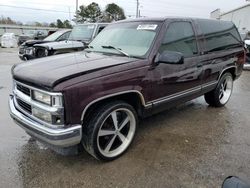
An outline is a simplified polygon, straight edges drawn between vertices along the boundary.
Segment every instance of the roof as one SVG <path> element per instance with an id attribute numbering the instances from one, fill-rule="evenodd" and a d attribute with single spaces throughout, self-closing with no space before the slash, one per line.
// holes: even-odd
<path id="1" fill-rule="evenodd" d="M 247 7 L 250 7 L 250 4 L 246 4 L 246 5 L 236 8 L 227 12 L 222 13 L 221 16 L 234 12 Z"/>
<path id="2" fill-rule="evenodd" d="M 174 20 L 176 19 L 191 20 L 207 20 L 215 22 L 220 22 L 221 20 L 208 19 L 204 18 L 200 18 L 184 17 L 154 17 L 152 18 L 143 18 L 129 19 L 118 21 L 111 24 L 113 24 L 117 23 L 132 22 L 162 22 L 169 19 L 172 20 L 170 19 Z M 222 21 L 225 22 L 227 21 Z"/>

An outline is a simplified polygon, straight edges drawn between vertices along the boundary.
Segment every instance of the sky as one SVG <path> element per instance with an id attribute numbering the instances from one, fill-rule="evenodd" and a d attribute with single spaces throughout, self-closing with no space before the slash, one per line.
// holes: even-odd
<path id="1" fill-rule="evenodd" d="M 67 19 L 70 20 L 74 17 L 74 13 L 76 9 L 76 0 L 9 0 L 0 0 L 0 16 L 9 17 L 17 21 L 20 21 L 25 23 L 30 22 L 38 21 L 39 22 L 46 22 L 48 23 L 53 22 L 58 18 L 63 20 Z M 209 18 L 211 12 L 216 9 L 220 7 L 223 12 L 225 12 L 238 7 L 247 4 L 246 0 L 178 0 L 153 0 L 139 0 L 140 5 L 139 7 L 141 16 L 152 17 L 173 16 L 196 17 L 205 18 Z M 111 3 L 115 3 L 123 8 L 127 17 L 134 17 L 136 13 L 136 0 L 78 0 L 80 5 L 87 5 L 94 2 L 98 3 L 103 10 L 107 4 Z M 27 8 L 37 9 L 36 10 L 26 9 Z"/>

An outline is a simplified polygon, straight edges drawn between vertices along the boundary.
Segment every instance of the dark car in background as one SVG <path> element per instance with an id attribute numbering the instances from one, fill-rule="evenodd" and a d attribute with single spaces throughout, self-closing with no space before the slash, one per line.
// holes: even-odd
<path id="1" fill-rule="evenodd" d="M 74 26 L 69 36 L 68 40 L 62 41 L 53 41 L 55 42 L 37 44 L 33 46 L 36 53 L 34 58 L 38 58 L 59 54 L 67 53 L 84 50 L 90 42 L 109 24 L 105 23 L 91 23 L 89 24 L 81 24 Z"/>
<path id="2" fill-rule="evenodd" d="M 87 49 L 81 52 L 59 55 L 35 60 L 29 63 L 19 64 L 12 68 L 13 84 L 13 94 L 10 95 L 9 104 L 11 116 L 28 134 L 59 152 L 83 146 L 89 154 L 100 160 L 109 161 L 115 159 L 123 154 L 132 143 L 138 126 L 138 118 L 143 118 L 204 95 L 207 103 L 215 107 L 222 107 L 228 102 L 232 93 L 234 81 L 240 77 L 245 59 L 245 48 L 235 25 L 231 22 L 202 19 L 180 18 L 148 18 L 144 19 L 126 20 L 111 24 L 92 41 Z"/>
<path id="3" fill-rule="evenodd" d="M 38 31 L 34 30 L 31 30 L 26 33 L 19 36 L 18 41 L 18 45 L 20 45 L 28 40 L 41 40 L 47 37 L 48 36 L 48 32 L 46 30 L 42 31 L 41 29 L 41 31 L 37 30 Z"/>
<path id="4" fill-rule="evenodd" d="M 38 44 L 49 43 L 57 41 L 64 41 L 68 39 L 71 32 L 71 29 L 63 29 L 65 30 L 60 30 L 50 35 L 44 39 L 42 40 L 29 40 L 25 42 L 21 45 L 20 44 L 19 51 L 19 55 L 20 59 L 24 60 L 28 60 L 33 59 L 41 55 L 37 54 L 40 52 L 35 50 L 34 46 Z"/>

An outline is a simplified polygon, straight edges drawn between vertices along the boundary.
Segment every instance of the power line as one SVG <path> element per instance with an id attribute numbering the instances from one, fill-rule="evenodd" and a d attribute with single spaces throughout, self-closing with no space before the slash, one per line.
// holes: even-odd
<path id="1" fill-rule="evenodd" d="M 70 14 L 68 13 L 73 13 L 75 12 L 63 11 L 59 10 L 45 9 L 36 8 L 26 7 L 18 6 L 8 5 L 4 5 L 0 4 L 0 7 L 7 7 L 14 8 L 25 9 L 34 10 L 41 11 L 56 12 L 65 13 Z"/>

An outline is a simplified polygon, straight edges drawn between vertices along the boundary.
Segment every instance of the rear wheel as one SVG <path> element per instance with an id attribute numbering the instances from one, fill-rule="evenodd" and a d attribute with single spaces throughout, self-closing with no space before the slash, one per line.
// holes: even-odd
<path id="1" fill-rule="evenodd" d="M 208 104 L 215 107 L 221 107 L 225 105 L 229 100 L 231 96 L 233 89 L 233 78 L 231 73 L 227 72 L 221 78 L 216 88 L 210 92 L 205 94 L 205 99 Z"/>
<path id="2" fill-rule="evenodd" d="M 118 157 L 124 153 L 130 145 L 133 140 L 135 134 L 138 121 L 136 113 L 132 106 L 126 103 L 119 101 L 104 105 L 102 108 L 97 109 L 93 115 L 89 120 L 86 125 L 87 126 L 83 125 L 84 129 L 83 134 L 83 144 L 86 151 L 96 158 L 100 160 L 109 161 L 114 159 Z"/>

